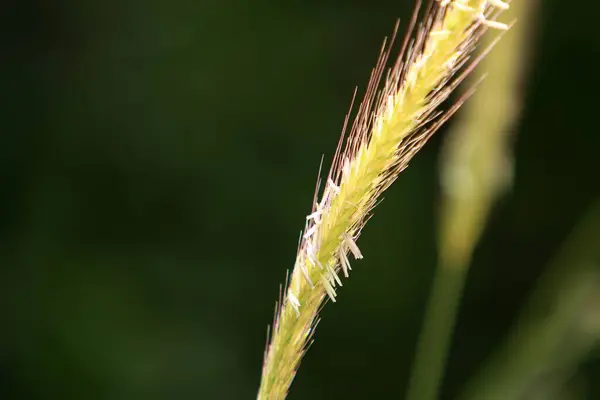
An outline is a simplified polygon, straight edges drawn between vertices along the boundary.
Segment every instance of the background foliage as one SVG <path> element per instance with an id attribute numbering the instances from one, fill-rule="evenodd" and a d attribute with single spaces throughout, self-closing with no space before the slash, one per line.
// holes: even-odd
<path id="1" fill-rule="evenodd" d="M 354 85 L 365 85 L 383 36 L 389 34 L 397 17 L 408 18 L 413 2 L 384 0 L 269 1 L 261 0 L 183 1 L 14 1 L 0 6 L 3 56 L 0 65 L 0 183 L 0 299 L 4 315 L 0 337 L 0 397 L 8 399 L 230 399 L 256 396 L 266 330 L 285 270 L 293 265 L 298 233 L 309 210 L 320 157 L 331 158 Z M 452 398 L 502 338 L 549 260 L 600 191 L 597 149 L 600 143 L 596 125 L 600 34 L 595 26 L 600 4 L 587 0 L 581 6 L 550 0 L 542 2 L 539 43 L 527 87 L 526 105 L 516 141 L 516 179 L 513 193 L 498 205 L 473 261 L 442 396 Z M 438 150 L 443 131 L 419 155 L 387 195 L 360 241 L 365 260 L 357 263 L 336 304 L 326 308 L 316 339 L 292 388 L 290 399 L 401 397 L 405 391 L 416 338 L 436 260 L 435 243 Z M 572 381 L 587 388 L 587 399 L 600 398 L 600 361 L 592 355 Z"/>

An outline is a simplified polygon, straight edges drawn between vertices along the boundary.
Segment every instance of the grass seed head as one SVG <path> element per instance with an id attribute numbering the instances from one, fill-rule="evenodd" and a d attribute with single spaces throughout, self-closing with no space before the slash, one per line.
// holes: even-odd
<path id="1" fill-rule="evenodd" d="M 418 2 L 396 62 L 391 68 L 387 67 L 398 25 L 391 41 L 383 46 L 353 123 L 348 126 L 348 116 L 321 194 L 317 191 L 312 209 L 308 216 L 287 290 L 278 306 L 272 332 L 272 337 L 265 355 L 259 399 L 284 399 L 300 362 L 312 337 L 320 309 L 326 299 L 336 302 L 336 288 L 342 285 L 340 271 L 347 278 L 351 269 L 349 255 L 356 259 L 362 259 L 363 255 L 356 243 L 362 231 L 381 195 L 407 166 L 410 160 L 432 135 L 457 109 L 464 99 L 460 100 L 446 112 L 438 112 L 438 108 L 478 62 L 470 56 L 480 36 L 487 28 L 507 29 L 507 25 L 494 21 L 494 10 L 507 8 L 508 4 L 498 0 L 439 0 L 426 11 L 422 24 L 416 25 L 421 6 Z M 385 84 L 379 88 L 385 72 Z"/>

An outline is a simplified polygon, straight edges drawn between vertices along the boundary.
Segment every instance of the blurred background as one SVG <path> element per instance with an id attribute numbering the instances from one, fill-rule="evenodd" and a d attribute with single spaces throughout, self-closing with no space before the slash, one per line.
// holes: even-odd
<path id="1" fill-rule="evenodd" d="M 3 307 L 0 334 L 0 399 L 243 399 L 256 397 L 267 329 L 286 269 L 293 267 L 299 232 L 310 209 L 320 158 L 328 167 L 355 85 L 364 88 L 384 36 L 389 35 L 397 18 L 408 20 L 414 1 L 349 0 L 89 1 L 8 0 L 0 6 L 2 54 L 0 65 L 0 303 Z M 525 88 L 523 111 L 515 129 L 515 177 L 512 191 L 496 205 L 471 263 L 441 398 L 454 398 L 507 336 L 541 275 L 600 194 L 598 114 L 600 35 L 597 26 L 600 2 L 542 1 L 535 19 L 538 31 Z M 401 398 L 406 391 L 418 333 L 436 264 L 436 242 L 439 201 L 439 152 L 446 128 L 422 150 L 386 195 L 359 242 L 365 259 L 354 263 L 353 276 L 345 281 L 337 303 L 326 306 L 315 343 L 303 361 L 289 399 Z M 551 394 L 557 398 L 600 399 L 600 356 L 593 349 L 577 358 L 563 375 L 564 385 Z M 600 247 L 600 236 L 592 234 L 581 237 L 584 247 Z"/>

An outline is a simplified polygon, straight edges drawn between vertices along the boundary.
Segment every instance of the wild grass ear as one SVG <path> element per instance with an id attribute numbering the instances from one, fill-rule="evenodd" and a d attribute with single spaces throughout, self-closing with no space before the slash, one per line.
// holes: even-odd
<path id="1" fill-rule="evenodd" d="M 327 298 L 335 301 L 338 287 L 342 282 L 339 276 L 341 270 L 347 277 L 350 269 L 349 255 L 356 259 L 363 258 L 357 240 L 381 193 L 391 185 L 413 157 L 443 122 L 448 119 L 461 103 L 445 112 L 436 111 L 438 107 L 464 78 L 466 73 L 456 73 L 467 64 L 465 71 L 470 72 L 476 62 L 468 57 L 485 30 L 490 27 L 505 28 L 491 17 L 491 2 L 483 0 L 443 0 L 435 3 L 416 30 L 416 18 L 421 7 L 417 6 L 398 59 L 388 72 L 386 67 L 392 45 L 384 45 L 356 117 L 347 136 L 342 135 L 320 197 L 316 195 L 312 210 L 307 218 L 295 265 L 285 292 L 277 309 L 270 342 L 266 351 L 258 399 L 284 399 L 313 334 L 319 309 Z M 381 78 L 387 70 L 385 84 L 378 91 Z"/>

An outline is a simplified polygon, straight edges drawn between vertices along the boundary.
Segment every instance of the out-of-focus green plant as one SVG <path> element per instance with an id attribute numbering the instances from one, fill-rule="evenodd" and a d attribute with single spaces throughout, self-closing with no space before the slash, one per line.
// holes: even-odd
<path id="1" fill-rule="evenodd" d="M 460 399 L 465 400 L 498 400 L 547 399 L 547 392 L 558 392 L 573 375 L 576 368 L 591 350 L 600 343 L 600 246 L 598 242 L 600 235 L 600 200 L 598 200 L 570 236 L 540 281 L 520 319 L 506 341 L 490 361 L 468 385 Z"/>
<path id="2" fill-rule="evenodd" d="M 504 16 L 518 21 L 496 46 L 493 52 L 482 61 L 481 68 L 491 76 L 478 89 L 463 110 L 462 118 L 455 124 L 447 139 L 443 153 L 442 168 L 442 203 L 440 217 L 439 244 L 439 261 L 419 342 L 408 394 L 408 400 L 432 400 L 436 398 L 442 378 L 457 311 L 472 254 L 484 229 L 486 220 L 495 201 L 509 186 L 512 180 L 512 148 L 511 134 L 520 114 L 523 95 L 521 85 L 528 47 L 532 34 L 532 15 L 535 1 L 519 0 L 511 3 L 511 8 Z"/>

